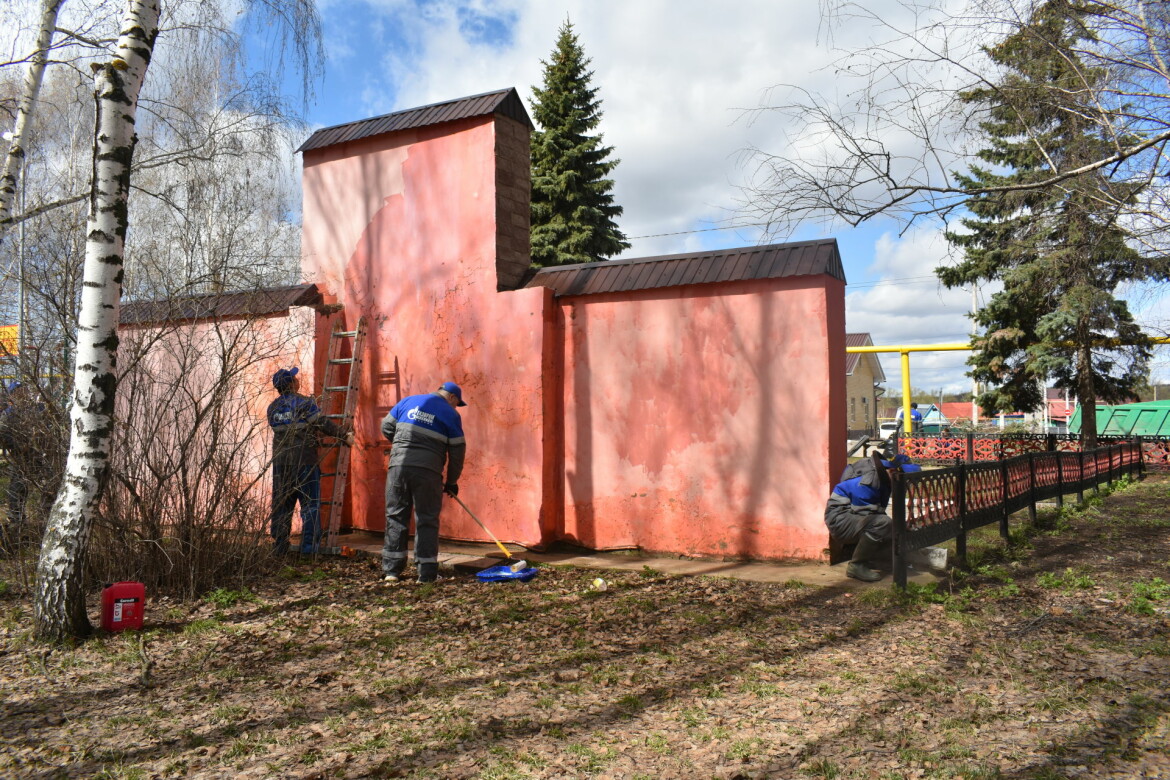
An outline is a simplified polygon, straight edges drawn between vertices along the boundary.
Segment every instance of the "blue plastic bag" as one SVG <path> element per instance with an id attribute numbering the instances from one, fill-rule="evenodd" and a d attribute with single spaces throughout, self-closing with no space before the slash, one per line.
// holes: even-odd
<path id="1" fill-rule="evenodd" d="M 516 580 L 523 582 L 529 581 L 535 577 L 538 570 L 534 567 L 529 567 L 516 571 L 512 571 L 508 565 L 499 565 L 484 570 L 477 573 L 478 579 L 483 582 L 498 582 Z"/>

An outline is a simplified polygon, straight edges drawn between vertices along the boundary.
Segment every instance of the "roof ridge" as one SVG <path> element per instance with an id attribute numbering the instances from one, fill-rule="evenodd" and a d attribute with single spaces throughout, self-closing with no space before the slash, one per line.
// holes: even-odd
<path id="1" fill-rule="evenodd" d="M 845 281 L 845 273 L 836 239 L 830 239 L 762 245 L 622 260 L 546 267 L 535 273 L 525 287 L 548 286 L 557 297 L 664 288 L 687 285 L 822 275 Z"/>
<path id="2" fill-rule="evenodd" d="M 409 113 L 413 111 L 420 111 L 463 101 L 474 100 L 496 94 L 505 95 L 510 91 L 515 91 L 516 87 L 509 87 L 499 90 L 492 90 L 474 95 L 470 95 L 397 110 L 378 115 L 330 126 L 321 127 L 313 133 L 329 130 L 335 130 L 350 126 L 378 120 L 401 114 Z"/>
<path id="3" fill-rule="evenodd" d="M 562 270 L 574 270 L 663 261 L 690 259 L 731 254 L 739 254 L 749 251 L 761 251 L 773 249 L 793 249 L 805 246 L 813 246 L 825 244 L 836 244 L 836 238 L 828 238 L 793 242 L 784 242 L 700 251 L 694 252 L 597 261 L 588 263 L 568 264 L 544 267 L 538 270 L 537 274 Z"/>
<path id="4" fill-rule="evenodd" d="M 121 305 L 164 303 L 172 303 L 180 301 L 195 301 L 201 299 L 227 296 L 232 295 L 256 295 L 271 292 L 284 292 L 296 289 L 305 289 L 315 286 L 311 281 L 292 285 L 280 285 L 261 288 L 204 293 L 181 296 L 175 296 L 147 299 L 123 299 Z"/>
<path id="5" fill-rule="evenodd" d="M 489 116 L 503 116 L 525 124 L 532 130 L 533 123 L 515 86 L 403 109 L 380 115 L 317 129 L 297 148 L 296 152 L 304 152 L 401 131 L 442 124 L 459 120 Z"/>

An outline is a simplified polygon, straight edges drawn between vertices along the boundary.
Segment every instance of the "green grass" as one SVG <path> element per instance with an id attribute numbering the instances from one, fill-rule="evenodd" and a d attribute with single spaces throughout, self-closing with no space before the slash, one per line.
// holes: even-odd
<path id="1" fill-rule="evenodd" d="M 733 741 L 727 752 L 727 757 L 734 760 L 746 761 L 750 761 L 756 754 L 760 752 L 764 745 L 764 740 L 760 738 L 751 738 Z"/>
<path id="2" fill-rule="evenodd" d="M 218 628 L 222 625 L 218 619 L 211 618 L 194 619 L 184 627 L 183 634 L 196 635 L 212 631 Z"/>
<path id="3" fill-rule="evenodd" d="M 228 609 L 240 603 L 255 602 L 259 600 L 256 596 L 249 591 L 245 590 L 239 591 L 221 588 L 217 588 L 204 596 L 204 600 L 213 605 L 222 609 Z"/>
<path id="4" fill-rule="evenodd" d="M 1156 613 L 1155 602 L 1165 602 L 1170 600 L 1170 583 L 1156 577 L 1147 582 L 1135 582 L 1131 587 L 1131 595 L 1126 608 L 1133 614 L 1151 616 Z"/>
<path id="5" fill-rule="evenodd" d="M 1042 587 L 1049 589 L 1059 589 L 1067 591 L 1074 591 L 1080 589 L 1089 589 L 1095 586 L 1095 581 L 1087 574 L 1079 573 L 1072 568 L 1067 568 L 1063 573 L 1043 572 L 1037 578 L 1037 583 Z"/>
<path id="6" fill-rule="evenodd" d="M 834 780 L 841 776 L 841 770 L 837 765 L 828 759 L 819 759 L 809 763 L 808 768 L 803 772 L 810 777 L 819 778 L 826 780 Z"/>

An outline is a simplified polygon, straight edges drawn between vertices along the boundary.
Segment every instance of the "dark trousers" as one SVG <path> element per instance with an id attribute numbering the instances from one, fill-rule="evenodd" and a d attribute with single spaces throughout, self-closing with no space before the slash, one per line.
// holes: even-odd
<path id="1" fill-rule="evenodd" d="M 29 488 L 26 476 L 18 466 L 11 466 L 8 470 L 8 491 L 7 495 L 8 511 L 7 517 L 9 525 L 18 529 L 24 525 L 26 506 L 29 494 Z"/>
<path id="2" fill-rule="evenodd" d="M 8 482 L 7 493 L 7 517 L 0 529 L 0 549 L 7 551 L 16 549 L 26 535 L 25 520 L 26 506 L 29 493 L 28 482 L 19 465 L 9 462 L 7 469 Z M 13 457 L 10 451 L 9 458 Z"/>
<path id="3" fill-rule="evenodd" d="M 415 548 L 415 561 L 419 568 L 420 577 L 433 577 L 438 563 L 439 518 L 442 500 L 442 476 L 431 470 L 407 466 L 393 466 L 388 470 L 385 489 L 386 505 L 386 523 L 382 559 L 383 571 L 388 574 L 401 574 L 407 562 L 407 542 L 412 506 L 416 519 Z"/>
<path id="4" fill-rule="evenodd" d="M 288 552 L 293 510 L 299 501 L 302 526 L 301 553 L 317 552 L 320 539 L 319 515 L 320 511 L 320 470 L 318 466 L 285 466 L 273 464 L 273 493 L 270 523 L 272 536 L 275 541 L 274 549 L 277 554 Z"/>
<path id="5" fill-rule="evenodd" d="M 884 542 L 892 537 L 892 521 L 886 513 L 860 511 L 848 505 L 830 505 L 826 508 L 825 521 L 831 536 L 845 544 L 855 544 L 863 533 L 876 542 Z"/>

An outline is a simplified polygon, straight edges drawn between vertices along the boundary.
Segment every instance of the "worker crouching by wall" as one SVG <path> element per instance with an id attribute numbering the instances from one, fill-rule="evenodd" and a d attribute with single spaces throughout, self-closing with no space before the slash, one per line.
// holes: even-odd
<path id="1" fill-rule="evenodd" d="M 856 544 L 853 555 L 847 567 L 847 576 L 866 582 L 876 582 L 883 576 L 869 565 L 883 549 L 887 549 L 892 533 L 892 522 L 886 511 L 891 493 L 891 471 L 919 471 L 920 467 L 911 463 L 902 455 L 891 461 L 883 461 L 879 453 L 874 452 L 871 457 L 848 466 L 842 476 L 842 481 L 835 486 L 828 500 L 825 511 L 825 522 L 832 537 L 844 544 Z"/>

